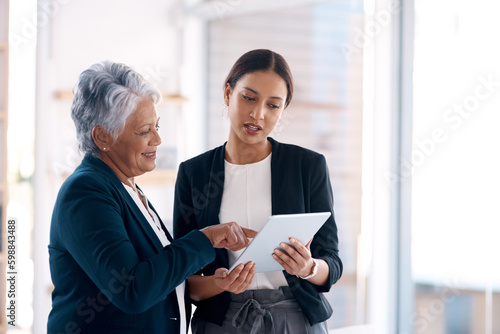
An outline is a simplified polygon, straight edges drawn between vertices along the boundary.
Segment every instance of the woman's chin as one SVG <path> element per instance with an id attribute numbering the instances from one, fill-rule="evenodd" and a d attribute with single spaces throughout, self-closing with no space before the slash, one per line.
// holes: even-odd
<path id="1" fill-rule="evenodd" d="M 245 132 L 243 132 L 239 137 L 241 141 L 247 144 L 257 144 L 262 143 L 262 142 L 267 140 L 267 135 L 264 133 L 263 132 L 258 134 L 259 135 L 250 135 Z"/>
<path id="2" fill-rule="evenodd" d="M 140 175 L 142 175 L 149 172 L 153 171 L 156 167 L 156 162 L 152 161 L 154 162 L 151 162 L 141 168 L 142 174 Z"/>

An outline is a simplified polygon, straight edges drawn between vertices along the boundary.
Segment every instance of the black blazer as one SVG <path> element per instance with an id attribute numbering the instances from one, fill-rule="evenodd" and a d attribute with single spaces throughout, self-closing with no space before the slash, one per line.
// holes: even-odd
<path id="1" fill-rule="evenodd" d="M 156 234 L 114 172 L 101 160 L 87 155 L 80 165 L 61 187 L 55 205 L 51 224 L 49 253 L 50 268 L 54 289 L 52 295 L 52 308 L 48 321 L 48 333 L 112 334 L 153 333 L 180 333 L 179 310 L 175 288 L 191 275 L 215 259 L 215 254 L 210 241 L 200 232 L 191 233 L 163 248 Z M 190 315 L 190 302 L 186 293 L 188 309 L 182 311 Z M 162 223 L 163 229 L 172 242 L 170 235 Z"/>
<path id="2" fill-rule="evenodd" d="M 338 255 L 338 245 L 337 228 L 333 215 L 333 198 L 328 169 L 323 155 L 294 145 L 282 144 L 268 137 L 272 145 L 271 171 L 272 187 L 272 214 L 307 213 L 329 211 L 332 215 L 315 236 L 311 246 L 311 250 L 313 257 L 325 260 L 329 266 L 329 277 L 325 286 L 317 286 L 282 271 L 298 303 L 311 325 L 327 320 L 331 315 L 333 310 L 321 292 L 327 292 L 342 274 L 342 263 Z M 220 223 L 218 219 L 224 185 L 224 172 L 225 144 L 182 163 L 179 168 L 175 190 L 174 215 L 174 238 L 180 238 L 193 230 Z M 197 307 L 194 316 L 221 325 L 229 305 L 229 294 L 225 292 L 206 300 L 196 303 Z M 228 252 L 223 249 L 216 249 L 216 260 L 199 272 L 211 276 L 217 268 L 224 267 L 228 268 Z"/>

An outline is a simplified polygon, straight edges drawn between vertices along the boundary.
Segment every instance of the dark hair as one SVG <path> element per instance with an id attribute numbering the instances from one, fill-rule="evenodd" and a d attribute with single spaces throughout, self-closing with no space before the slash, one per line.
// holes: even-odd
<path id="1" fill-rule="evenodd" d="M 289 67 L 285 59 L 279 54 L 270 50 L 264 49 L 256 49 L 243 54 L 236 62 L 231 69 L 225 81 L 224 87 L 228 82 L 232 90 L 236 84 L 245 74 L 260 71 L 273 71 L 282 77 L 286 84 L 287 88 L 287 95 L 285 103 L 285 108 L 288 106 L 292 98 L 294 89 L 292 75 Z"/>

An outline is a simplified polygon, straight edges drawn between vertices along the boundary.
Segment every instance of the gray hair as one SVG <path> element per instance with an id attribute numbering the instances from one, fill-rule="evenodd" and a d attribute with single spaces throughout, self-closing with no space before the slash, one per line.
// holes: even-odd
<path id="1" fill-rule="evenodd" d="M 78 81 L 73 90 L 74 96 L 71 109 L 71 116 L 75 124 L 80 151 L 85 154 L 91 154 L 99 158 L 100 152 L 92 137 L 92 131 L 95 126 L 100 126 L 109 134 L 114 142 L 122 132 L 128 118 L 136 109 L 142 98 L 151 97 L 156 105 L 161 99 L 161 94 L 139 74 L 126 65 L 107 61 L 92 65 L 89 69 L 81 73 Z"/>

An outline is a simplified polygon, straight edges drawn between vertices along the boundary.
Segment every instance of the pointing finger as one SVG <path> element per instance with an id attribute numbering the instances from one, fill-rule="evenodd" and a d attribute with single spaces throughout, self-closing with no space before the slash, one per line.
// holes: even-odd
<path id="1" fill-rule="evenodd" d="M 257 231 L 251 229 L 245 228 L 242 227 L 242 229 L 245 234 L 247 238 L 254 238 L 256 236 L 257 232 Z"/>

